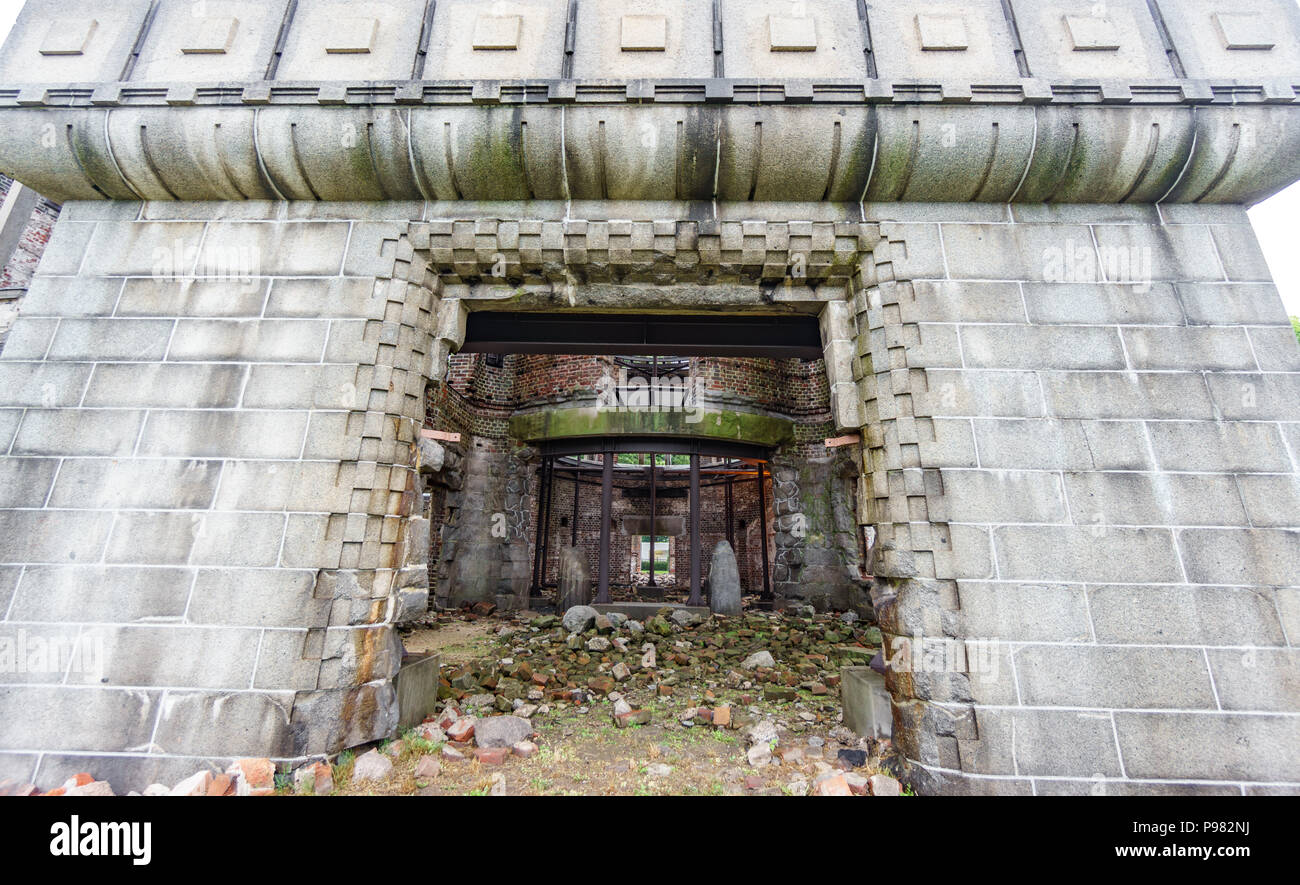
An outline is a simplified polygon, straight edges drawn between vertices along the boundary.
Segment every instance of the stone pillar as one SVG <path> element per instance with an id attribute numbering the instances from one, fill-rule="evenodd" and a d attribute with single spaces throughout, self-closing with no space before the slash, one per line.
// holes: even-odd
<path id="1" fill-rule="evenodd" d="M 1083 793 L 1285 791 L 1300 782 L 1300 759 L 1282 749 L 1300 744 L 1294 639 L 1300 629 L 1300 382 L 1300 351 L 1243 210 L 1229 206 L 991 206 L 952 222 L 941 207 L 892 208 L 857 301 L 866 458 L 864 520 L 876 526 L 877 607 L 890 651 L 896 746 L 919 766 L 923 787 L 950 792 Z"/>
<path id="2" fill-rule="evenodd" d="M 407 204 L 179 203 L 71 203 L 63 213 L 0 364 L 0 638 L 76 642 L 84 657 L 60 668 L 0 673 L 0 775 L 54 786 L 72 772 L 91 769 L 120 789 L 178 780 L 199 765 L 241 755 L 296 758 L 384 737 L 397 722 L 393 677 L 402 653 L 392 625 L 427 599 L 426 543 L 408 534 L 408 518 L 420 509 L 415 451 L 433 342 L 435 294 L 418 283 L 398 242 L 412 211 Z"/>

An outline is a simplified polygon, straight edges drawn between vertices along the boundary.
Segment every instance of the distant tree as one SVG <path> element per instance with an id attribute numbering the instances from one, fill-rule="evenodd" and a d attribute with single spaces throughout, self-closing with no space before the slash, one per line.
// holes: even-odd
<path id="1" fill-rule="evenodd" d="M 1297 339 L 1300 340 L 1300 317 L 1292 316 L 1290 319 L 1297 336 Z"/>

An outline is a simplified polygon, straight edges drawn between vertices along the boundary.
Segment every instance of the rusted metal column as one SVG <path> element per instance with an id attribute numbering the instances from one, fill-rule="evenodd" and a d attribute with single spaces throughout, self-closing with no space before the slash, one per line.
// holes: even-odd
<path id="1" fill-rule="evenodd" d="M 763 574 L 763 599 L 771 598 L 770 570 L 767 531 L 767 519 L 765 485 L 765 463 L 760 462 L 757 468 L 758 496 L 760 515 L 760 532 Z"/>
<path id="2" fill-rule="evenodd" d="M 655 576 L 656 560 L 655 554 L 656 548 L 656 475 L 655 454 L 650 454 L 650 468 L 649 472 L 650 478 L 650 535 L 651 539 L 650 562 L 650 575 L 648 584 L 651 588 L 656 586 Z"/>
<path id="3" fill-rule="evenodd" d="M 611 602 L 609 581 L 610 573 L 610 557 L 612 506 L 613 454 L 608 446 L 603 455 L 601 514 L 599 562 L 598 573 L 598 593 L 596 601 L 601 604 Z"/>
<path id="4" fill-rule="evenodd" d="M 733 528 L 734 516 L 734 504 L 733 489 L 734 479 L 731 475 L 726 478 L 725 495 L 726 533 L 729 544 L 735 553 L 736 545 Z"/>
<path id="5" fill-rule="evenodd" d="M 580 482 L 580 475 L 576 471 L 573 476 L 573 507 L 571 521 L 571 547 L 577 548 L 579 510 Z"/>
<path id="6" fill-rule="evenodd" d="M 550 525 L 553 502 L 555 471 L 554 458 L 547 458 L 545 503 L 542 523 L 543 529 L 541 562 L 542 562 L 541 576 L 539 582 L 541 586 L 545 586 L 549 560 Z"/>
<path id="7" fill-rule="evenodd" d="M 693 451 L 690 455 L 690 477 L 689 508 L 691 524 L 691 590 L 687 605 L 698 606 L 703 604 L 702 589 L 702 568 L 700 518 L 699 454 Z"/>
<path id="8" fill-rule="evenodd" d="M 534 563 L 530 594 L 534 596 L 538 594 L 542 576 L 540 575 L 542 564 L 543 534 L 545 530 L 543 523 L 544 499 L 545 494 L 547 465 L 550 460 L 544 457 L 538 470 L 537 511 L 534 553 Z"/>

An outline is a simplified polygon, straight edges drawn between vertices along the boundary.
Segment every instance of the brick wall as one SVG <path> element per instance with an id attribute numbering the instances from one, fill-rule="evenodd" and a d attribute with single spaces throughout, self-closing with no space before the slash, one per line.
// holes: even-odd
<path id="1" fill-rule="evenodd" d="M 40 198 L 28 221 L 14 253 L 0 272 L 0 289 L 25 289 L 29 286 L 46 247 L 60 211 L 58 205 L 44 198 Z"/>
<path id="2" fill-rule="evenodd" d="M 23 294 L 29 285 L 47 245 L 51 231 L 60 211 L 58 205 L 44 198 L 37 198 L 35 206 L 26 219 L 14 219 L 14 223 L 23 223 L 23 228 L 10 253 L 0 257 L 3 266 L 0 270 L 0 351 L 3 350 L 8 334 L 19 314 Z M 13 181 L 0 174 L 0 202 L 8 195 Z"/>

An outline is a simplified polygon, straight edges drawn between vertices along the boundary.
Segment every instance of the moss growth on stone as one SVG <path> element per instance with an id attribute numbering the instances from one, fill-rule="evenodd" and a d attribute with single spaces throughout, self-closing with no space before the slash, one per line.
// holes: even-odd
<path id="1" fill-rule="evenodd" d="M 638 411 L 622 412 L 591 407 L 541 411 L 516 415 L 510 418 L 510 436 L 532 442 L 565 438 L 616 435 L 620 434 L 678 436 L 731 440 L 761 445 L 780 446 L 793 440 L 794 424 L 790 419 L 728 410 L 704 410 L 698 413 Z M 699 421 L 689 421 L 688 417 L 700 417 Z"/>

